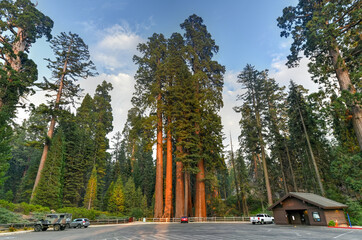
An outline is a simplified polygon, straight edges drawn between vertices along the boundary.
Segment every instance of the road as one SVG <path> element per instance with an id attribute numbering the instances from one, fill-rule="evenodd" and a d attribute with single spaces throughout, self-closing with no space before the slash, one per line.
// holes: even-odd
<path id="1" fill-rule="evenodd" d="M 105 226 L 92 226 L 86 229 L 67 229 L 64 231 L 57 231 L 49 230 L 45 232 L 30 232 L 11 235 L 0 235 L 0 240 L 10 239 L 14 240 L 106 240 L 140 239 L 151 240 L 155 239 L 168 240 L 192 240 L 225 239 L 230 240 L 237 239 L 250 240 L 269 239 L 287 240 L 312 239 L 319 240 L 323 239 L 352 240 L 358 240 L 362 239 L 362 230 L 354 229 L 334 229 L 325 227 L 305 226 L 283 226 L 271 224 L 265 225 L 253 225 L 249 223 L 190 223 L 186 224 L 174 223 L 167 224 L 145 223 L 134 223 L 130 224 Z"/>

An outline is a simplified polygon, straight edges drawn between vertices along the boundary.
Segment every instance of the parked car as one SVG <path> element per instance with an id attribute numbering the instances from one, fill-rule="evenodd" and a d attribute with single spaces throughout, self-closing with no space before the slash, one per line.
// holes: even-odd
<path id="1" fill-rule="evenodd" d="M 182 218 L 181 216 L 181 223 L 188 223 L 188 217 L 187 216 L 183 216 Z"/>
<path id="2" fill-rule="evenodd" d="M 74 219 L 70 224 L 70 227 L 77 228 L 83 228 L 81 227 L 87 228 L 90 224 L 90 223 L 89 219 L 85 218 L 78 218 Z"/>
<path id="3" fill-rule="evenodd" d="M 271 216 L 267 214 L 257 214 L 256 217 L 250 217 L 250 222 L 253 224 L 258 223 L 263 224 L 270 223 L 274 223 L 274 217 Z"/>

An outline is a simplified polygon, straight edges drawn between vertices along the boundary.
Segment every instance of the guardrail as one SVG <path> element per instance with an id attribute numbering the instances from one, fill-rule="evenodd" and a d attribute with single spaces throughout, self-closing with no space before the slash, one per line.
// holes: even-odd
<path id="1" fill-rule="evenodd" d="M 120 219 L 102 219 L 90 220 L 91 226 L 92 224 L 95 225 L 112 224 L 122 224 L 130 222 L 134 221 L 133 220 L 128 218 L 124 218 Z"/>
<path id="2" fill-rule="evenodd" d="M 121 219 L 102 219 L 90 220 L 91 225 L 116 224 L 122 224 L 130 222 L 132 222 L 133 217 L 131 220 L 128 218 L 123 218 Z M 15 228 L 16 229 L 30 228 L 34 227 L 35 223 L 35 222 L 31 223 L 14 223 L 4 224 L 0 224 L 0 231 L 3 230 L 7 230 L 11 227 Z"/>
<path id="3" fill-rule="evenodd" d="M 189 217 L 189 222 L 248 222 L 250 221 L 250 217 Z M 179 218 L 142 218 L 137 221 L 150 222 L 179 222 L 182 220 Z"/>
<path id="4" fill-rule="evenodd" d="M 189 217 L 189 222 L 248 222 L 250 221 L 250 217 Z M 123 218 L 121 219 L 102 219 L 90 220 L 91 225 L 96 225 L 117 224 L 123 224 L 133 222 L 136 220 L 133 218 Z M 6 230 L 10 228 L 11 227 L 18 229 L 25 228 L 29 228 L 33 227 L 36 223 L 12 223 L 10 224 L 0 224 L 0 230 Z M 182 220 L 179 218 L 141 218 L 137 220 L 139 221 L 137 222 L 165 222 L 163 223 L 172 222 L 179 222 Z"/>
<path id="5" fill-rule="evenodd" d="M 8 224 L 0 224 L 0 230 L 6 230 L 10 228 L 11 227 L 18 229 L 24 228 L 28 227 L 27 228 L 31 227 L 30 228 L 34 226 L 34 223 L 12 223 Z"/>

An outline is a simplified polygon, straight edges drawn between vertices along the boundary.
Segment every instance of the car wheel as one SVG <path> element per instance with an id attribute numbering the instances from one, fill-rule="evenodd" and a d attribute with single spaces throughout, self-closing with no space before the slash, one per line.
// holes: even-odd
<path id="1" fill-rule="evenodd" d="M 84 226 L 84 228 L 87 228 L 89 226 Z"/>
<path id="2" fill-rule="evenodd" d="M 62 231 L 65 230 L 66 226 L 64 225 L 65 226 L 60 226 L 60 230 Z"/>
<path id="3" fill-rule="evenodd" d="M 78 223 L 77 228 L 81 228 L 82 226 L 83 225 L 79 224 Z"/>
<path id="4" fill-rule="evenodd" d="M 60 230 L 60 226 L 61 225 L 57 224 L 55 225 L 54 226 L 54 231 L 59 231 Z"/>
<path id="5" fill-rule="evenodd" d="M 253 225 L 255 225 L 255 222 L 252 222 Z"/>
<path id="6" fill-rule="evenodd" d="M 38 224 L 34 226 L 34 230 L 35 232 L 39 232 L 42 231 L 42 228 L 40 224 Z"/>
<path id="7" fill-rule="evenodd" d="M 67 223 L 66 226 L 66 228 L 71 228 L 69 223 Z"/>

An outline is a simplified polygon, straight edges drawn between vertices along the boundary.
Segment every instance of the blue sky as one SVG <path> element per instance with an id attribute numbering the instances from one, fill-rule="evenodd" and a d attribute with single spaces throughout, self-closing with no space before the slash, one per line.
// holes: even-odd
<path id="1" fill-rule="evenodd" d="M 104 80 L 111 82 L 114 88 L 112 92 L 112 105 L 114 113 L 114 131 L 110 137 L 117 131 L 122 131 L 127 115 L 127 111 L 131 107 L 130 100 L 132 96 L 134 81 L 133 77 L 137 68 L 132 61 L 132 56 L 137 53 L 136 47 L 138 43 L 147 41 L 148 37 L 155 33 L 163 33 L 167 38 L 174 32 L 184 33 L 180 28 L 180 24 L 193 13 L 203 18 L 204 22 L 219 48 L 219 52 L 214 58 L 226 67 L 224 93 L 224 107 L 220 113 L 224 126 L 224 131 L 226 136 L 225 145 L 229 144 L 229 135 L 231 131 L 233 139 L 233 144 L 237 145 L 237 138 L 240 133 L 238 123 L 240 116 L 231 109 L 239 103 L 235 101 L 237 94 L 241 92 L 240 87 L 236 82 L 238 73 L 249 63 L 255 66 L 259 70 L 270 69 L 270 75 L 276 79 L 281 85 L 288 85 L 289 80 L 292 79 L 310 89 L 316 88 L 310 79 L 307 69 L 307 60 L 303 59 L 299 68 L 289 69 L 285 66 L 286 58 L 289 51 L 290 40 L 280 37 L 280 31 L 277 26 L 276 18 L 281 15 L 284 7 L 297 4 L 297 0 L 192 0 L 177 1 L 173 0 L 90 0 L 86 1 L 78 0 L 37 0 L 39 10 L 54 20 L 53 36 L 57 35 L 61 32 L 71 32 L 79 34 L 89 46 L 92 60 L 96 63 L 99 76 L 79 82 L 85 93 L 93 95 L 96 86 Z M 39 81 L 45 76 L 50 76 L 43 58 L 51 58 L 52 52 L 47 42 L 43 39 L 36 42 L 30 50 L 30 57 L 37 63 L 39 70 Z M 38 104 L 45 101 L 44 93 L 39 92 L 27 99 L 33 103 Z M 19 113 L 19 118 L 23 118 L 25 113 Z"/>

